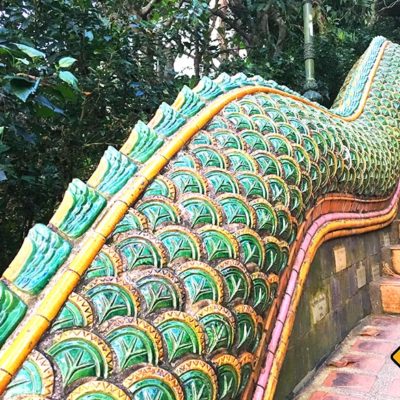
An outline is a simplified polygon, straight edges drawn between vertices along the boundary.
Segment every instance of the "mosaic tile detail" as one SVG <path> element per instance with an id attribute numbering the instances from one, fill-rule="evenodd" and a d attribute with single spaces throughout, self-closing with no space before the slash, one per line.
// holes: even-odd
<path id="1" fill-rule="evenodd" d="M 39 294 L 68 256 L 71 250 L 70 244 L 56 233 L 43 225 L 37 223 L 29 232 L 27 237 L 14 262 L 20 264 L 19 270 L 14 278 L 6 273 L 5 276 L 11 280 L 16 287 L 25 292 L 32 294 Z"/>
<path id="2" fill-rule="evenodd" d="M 142 166 L 180 131 L 185 124 L 207 109 L 222 94 L 237 88 L 256 85 L 278 89 L 281 93 L 254 93 L 231 101 L 188 141 L 148 185 L 118 224 L 38 345 L 14 379 L 5 395 L 6 400 L 20 394 L 30 399 L 63 398 L 68 400 L 185 399 L 247 399 L 252 397 L 265 325 L 289 260 L 289 254 L 310 208 L 326 193 L 347 193 L 365 198 L 381 198 L 391 194 L 400 173 L 399 108 L 395 98 L 400 89 L 397 70 L 392 67 L 400 62 L 400 48 L 389 43 L 376 74 L 363 114 L 352 123 L 338 119 L 322 107 L 316 108 L 286 95 L 299 95 L 285 87 L 258 77 L 222 74 L 216 79 L 203 78 L 194 90 L 184 87 L 172 105 L 162 104 L 150 123 L 138 122 L 120 152 L 110 147 L 88 184 L 74 180 L 50 225 L 36 227 L 0 285 L 1 304 L 3 343 L 25 315 L 26 307 L 17 294 L 32 304 L 82 240 L 113 195 L 126 187 Z M 343 115 L 358 106 L 367 79 L 383 42 L 378 38 L 346 83 L 333 111 Z M 42 364 L 32 359 L 35 355 L 42 360 Z"/>

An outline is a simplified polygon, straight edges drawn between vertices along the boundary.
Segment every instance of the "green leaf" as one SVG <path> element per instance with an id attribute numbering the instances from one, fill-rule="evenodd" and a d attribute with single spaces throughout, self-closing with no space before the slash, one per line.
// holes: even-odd
<path id="1" fill-rule="evenodd" d="M 62 57 L 58 62 L 58 66 L 61 68 L 68 68 L 74 64 L 77 60 L 75 58 L 71 57 Z"/>
<path id="2" fill-rule="evenodd" d="M 50 114 L 46 113 L 43 114 L 47 114 L 45 116 L 54 114 L 55 113 L 64 115 L 64 111 L 60 108 L 55 105 L 46 97 L 42 95 L 40 95 L 35 97 L 35 102 L 44 108 L 51 111 Z M 40 110 L 39 108 L 39 112 L 40 114 Z"/>
<path id="3" fill-rule="evenodd" d="M 5 85 L 5 89 L 11 94 L 14 95 L 24 102 L 26 102 L 29 96 L 35 93 L 38 87 L 40 82 L 40 78 L 35 80 L 31 80 L 26 78 L 15 76 L 6 76 L 5 79 L 9 82 Z"/>
<path id="4" fill-rule="evenodd" d="M 94 39 L 94 35 L 92 31 L 85 31 L 85 34 L 84 35 L 88 40 L 90 42 Z"/>
<path id="5" fill-rule="evenodd" d="M 4 45 L 0 45 L 0 55 L 5 54 L 12 54 L 12 52 L 10 48 Z"/>
<path id="6" fill-rule="evenodd" d="M 47 56 L 42 52 L 37 50 L 29 46 L 23 45 L 24 44 L 12 43 L 16 46 L 24 53 L 30 57 L 32 58 L 41 57 L 39 58 L 44 58 Z"/>
<path id="7" fill-rule="evenodd" d="M 70 86 L 65 83 L 61 83 L 54 87 L 55 91 L 56 89 L 57 94 L 62 96 L 65 100 L 69 101 L 75 104 L 77 100 L 77 92 L 70 87 Z"/>
<path id="8" fill-rule="evenodd" d="M 29 65 L 31 63 L 25 58 L 18 58 L 16 59 L 25 65 Z"/>
<path id="9" fill-rule="evenodd" d="M 78 81 L 76 77 L 71 72 L 67 71 L 60 71 L 58 74 L 60 79 L 67 83 L 71 86 L 77 89 L 78 89 L 78 87 L 77 85 Z"/>

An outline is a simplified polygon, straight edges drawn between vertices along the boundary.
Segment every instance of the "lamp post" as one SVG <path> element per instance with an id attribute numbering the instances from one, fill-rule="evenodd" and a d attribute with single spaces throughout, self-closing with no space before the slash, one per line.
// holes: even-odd
<path id="1" fill-rule="evenodd" d="M 317 91 L 318 87 L 317 83 L 315 79 L 315 60 L 314 41 L 313 18 L 313 0 L 303 0 L 303 11 L 304 33 L 304 51 L 305 69 L 305 73 L 304 96 L 310 100 L 315 101 L 322 102 L 322 97 Z"/>

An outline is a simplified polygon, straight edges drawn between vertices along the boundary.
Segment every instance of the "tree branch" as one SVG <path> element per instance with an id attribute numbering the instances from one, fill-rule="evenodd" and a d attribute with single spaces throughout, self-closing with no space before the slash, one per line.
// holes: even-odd
<path id="1" fill-rule="evenodd" d="M 386 0 L 382 0 L 377 2 L 377 9 L 379 14 L 390 15 L 400 15 L 400 0 L 396 0 L 391 2 L 387 4 Z"/>
<path id="2" fill-rule="evenodd" d="M 234 30 L 249 44 L 251 43 L 251 35 L 247 34 L 247 32 L 234 20 L 233 20 L 226 15 L 222 10 L 223 9 L 215 8 L 210 10 L 212 14 L 213 14 L 218 17 L 228 25 Z"/>
<path id="3" fill-rule="evenodd" d="M 142 18 L 146 18 L 151 11 L 153 10 L 154 6 L 159 0 L 150 0 L 148 4 L 142 7 L 140 11 L 140 14 Z"/>

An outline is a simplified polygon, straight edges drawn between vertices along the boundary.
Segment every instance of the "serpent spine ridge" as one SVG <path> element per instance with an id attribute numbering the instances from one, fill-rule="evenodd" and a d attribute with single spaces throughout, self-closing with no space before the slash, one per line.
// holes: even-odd
<path id="1" fill-rule="evenodd" d="M 215 81 L 204 77 L 195 89 L 183 88 L 173 105 L 163 104 L 148 125 L 139 121 L 120 152 L 110 146 L 87 184 L 75 179 L 70 185 L 61 204 L 48 226 L 38 225 L 32 229 L 15 259 L 2 278 L 1 294 L 0 371 L 4 399 L 50 399 L 91 400 L 146 399 L 169 400 L 177 399 L 220 400 L 252 398 L 265 357 L 268 343 L 284 293 L 293 261 L 313 216 L 332 213 L 337 205 L 348 204 L 348 210 L 367 214 L 386 206 L 397 185 L 400 171 L 399 139 L 400 47 L 381 38 L 376 38 L 348 78 L 332 111 L 309 102 L 287 88 L 258 77 L 220 75 Z M 329 202 L 331 208 L 320 206 Z"/>

